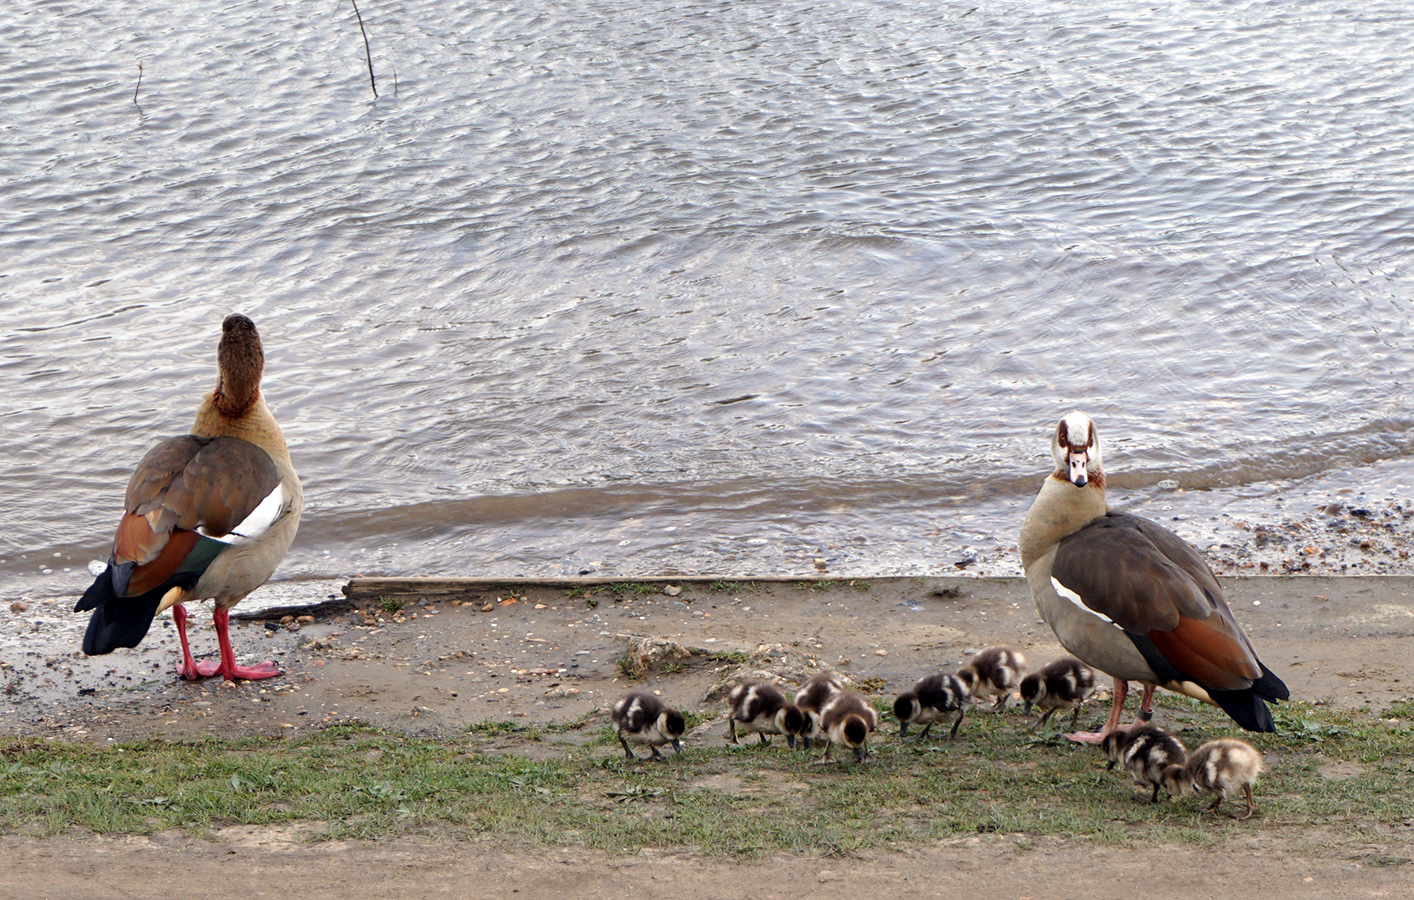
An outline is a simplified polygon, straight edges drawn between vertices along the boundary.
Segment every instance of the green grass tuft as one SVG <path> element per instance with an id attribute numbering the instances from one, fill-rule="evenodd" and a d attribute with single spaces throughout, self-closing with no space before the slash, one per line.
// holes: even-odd
<path id="1" fill-rule="evenodd" d="M 1247 824 L 1201 812 L 1199 801 L 1136 802 L 1137 791 L 1092 748 L 1072 745 L 1054 731 L 1033 735 L 1020 713 L 969 713 L 954 741 L 937 727 L 927 741 L 900 740 L 892 720 L 870 739 L 871 759 L 812 765 L 820 751 L 789 750 L 779 738 L 766 747 L 749 737 L 739 748 L 724 744 L 720 722 L 664 762 L 626 761 L 612 729 L 595 713 L 560 727 L 489 721 L 473 727 L 458 741 L 414 738 L 361 726 L 338 726 L 301 739 L 149 741 L 103 746 L 34 738 L 0 738 L 0 833 L 49 836 L 79 829 L 101 834 L 146 834 L 174 828 L 196 834 L 224 825 L 281 826 L 316 823 L 315 840 L 433 834 L 633 852 L 643 846 L 691 849 L 714 855 L 751 857 L 785 851 L 836 855 L 930 843 L 980 833 L 1065 837 L 1102 845 L 1184 844 L 1209 848 L 1262 831 L 1277 833 L 1297 852 L 1328 853 L 1380 834 L 1387 866 L 1412 857 L 1408 827 L 1410 726 L 1407 722 L 1292 703 L 1277 710 L 1281 734 L 1241 734 L 1216 710 L 1172 698 L 1162 702 L 1160 719 L 1190 747 L 1220 736 L 1241 736 L 1266 753 L 1269 769 L 1256 786 L 1259 815 Z M 685 710 L 691 729 L 709 721 L 696 710 Z M 1081 725 L 1091 727 L 1104 711 L 1096 708 Z"/>

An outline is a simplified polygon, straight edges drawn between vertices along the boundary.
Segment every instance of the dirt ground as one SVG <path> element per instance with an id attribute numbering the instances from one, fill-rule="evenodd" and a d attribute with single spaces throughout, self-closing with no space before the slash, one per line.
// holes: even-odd
<path id="1" fill-rule="evenodd" d="M 355 581 L 352 602 L 331 582 L 269 585 L 265 601 L 302 606 L 239 621 L 232 638 L 244 662 L 275 658 L 286 672 L 262 684 L 180 683 L 172 674 L 177 652 L 170 619 L 163 618 L 139 649 L 89 659 L 75 652 L 84 622 L 61 601 L 30 601 L 0 614 L 4 633 L 19 641 L 0 644 L 0 731 L 89 741 L 297 734 L 354 719 L 416 735 L 456 738 L 470 723 L 507 720 L 523 724 L 582 723 L 586 734 L 598 732 L 607 705 L 631 687 L 660 691 L 671 703 L 717 717 L 690 733 L 687 745 L 722 741 L 721 684 L 759 667 L 788 675 L 829 668 L 892 694 L 906 689 L 923 673 L 957 665 L 982 645 L 1004 641 L 1022 647 L 1034 667 L 1061 654 L 1019 579 L 894 579 L 854 583 L 655 583 L 652 593 L 525 583 L 463 584 L 452 594 L 436 586 L 386 602 L 378 585 Z M 645 890 L 699 897 L 848 897 L 885 892 L 895 897 L 1229 897 L 1411 897 L 1409 867 L 1371 865 L 1381 848 L 1335 858 L 1302 857 L 1256 827 L 1250 839 L 1214 850 L 1169 847 L 1123 850 L 994 834 L 846 860 L 792 854 L 747 864 L 648 850 L 626 858 L 572 848 L 526 856 L 495 848 L 431 840 L 304 843 L 297 831 L 231 829 L 207 836 L 27 839 L 0 836 L 0 897 L 91 897 L 97 882 L 108 896 L 149 896 L 191 888 L 207 896 L 302 896 L 607 897 Z M 1229 600 L 1267 665 L 1284 678 L 1297 698 L 1380 711 L 1414 695 L 1414 577 L 1304 577 L 1225 579 Z M 630 683 L 621 670 L 650 653 L 681 646 L 689 655 Z M 214 649 L 214 634 L 205 628 L 194 635 L 197 652 Z M 525 753 L 527 742 L 508 733 L 503 749 Z"/>

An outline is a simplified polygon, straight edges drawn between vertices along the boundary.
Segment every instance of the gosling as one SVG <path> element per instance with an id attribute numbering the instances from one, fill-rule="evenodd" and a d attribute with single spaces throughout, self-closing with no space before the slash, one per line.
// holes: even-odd
<path id="1" fill-rule="evenodd" d="M 825 734 L 825 752 L 816 763 L 823 764 L 831 760 L 831 749 L 836 745 L 852 750 L 856 762 L 862 762 L 867 755 L 867 738 L 877 727 L 877 713 L 861 696 L 853 692 L 841 690 L 833 695 L 820 711 L 822 728 Z"/>
<path id="2" fill-rule="evenodd" d="M 774 685 L 759 681 L 748 681 L 734 687 L 728 696 L 729 742 L 738 744 L 738 727 L 744 734 L 758 733 L 761 744 L 769 744 L 768 735 L 784 735 L 789 747 L 794 748 L 797 736 L 806 730 L 806 715 Z"/>
<path id="3" fill-rule="evenodd" d="M 900 724 L 899 737 L 906 737 L 909 725 L 924 725 L 917 739 L 921 741 L 926 738 L 933 724 L 937 722 L 953 722 L 949 738 L 954 739 L 962 720 L 971 693 L 964 682 L 955 675 L 939 673 L 922 678 L 910 691 L 899 696 L 894 703 L 894 713 Z"/>
<path id="4" fill-rule="evenodd" d="M 1029 715 L 1033 707 L 1041 711 L 1041 715 L 1031 727 L 1033 731 L 1043 728 L 1056 711 L 1072 711 L 1071 730 L 1077 727 L 1079 714 L 1084 703 L 1097 689 L 1095 672 L 1073 656 L 1065 656 L 1046 665 L 1039 671 L 1028 675 L 1021 680 L 1019 690 L 1025 713 Z"/>
<path id="5" fill-rule="evenodd" d="M 1026 671 L 1026 661 L 1024 655 L 1016 648 L 1006 645 L 996 645 L 982 650 L 975 654 L 966 666 L 958 670 L 957 675 L 968 687 L 974 699 L 997 698 L 992 710 L 999 712 L 1004 709 L 1011 695 L 1017 688 Z"/>
<path id="6" fill-rule="evenodd" d="M 811 749 L 812 740 L 826 740 L 826 733 L 821 722 L 821 712 L 823 708 L 834 695 L 844 691 L 844 684 L 837 677 L 821 672 L 809 679 L 801 690 L 794 696 L 794 702 L 806 717 L 805 728 L 802 734 L 802 743 L 805 750 Z"/>
<path id="7" fill-rule="evenodd" d="M 651 758 L 659 760 L 665 759 L 657 748 L 671 743 L 675 752 L 681 752 L 681 738 L 686 729 L 685 719 L 681 712 L 668 706 L 652 694 L 637 692 L 631 693 L 614 704 L 611 711 L 611 718 L 627 757 L 632 760 L 638 759 L 629 747 L 630 743 L 647 746 L 651 751 Z"/>
<path id="8" fill-rule="evenodd" d="M 1232 817 L 1246 821 L 1256 812 L 1252 789 L 1258 777 L 1265 769 L 1260 752 L 1247 742 L 1230 737 L 1208 742 L 1199 747 L 1182 767 L 1172 766 L 1164 772 L 1164 786 L 1172 795 L 1189 797 L 1212 794 L 1214 801 L 1206 808 L 1208 812 L 1216 813 L 1224 799 L 1234 798 L 1239 791 L 1245 796 L 1246 810 Z"/>
<path id="9" fill-rule="evenodd" d="M 1107 768 L 1114 769 L 1118 764 L 1127 771 L 1139 788 L 1152 790 L 1149 802 L 1157 804 L 1159 791 L 1163 787 L 1166 770 L 1171 766 L 1183 766 L 1187 760 L 1186 750 L 1176 738 L 1154 725 L 1141 723 L 1110 732 L 1102 739 L 1101 746 L 1111 761 Z"/>

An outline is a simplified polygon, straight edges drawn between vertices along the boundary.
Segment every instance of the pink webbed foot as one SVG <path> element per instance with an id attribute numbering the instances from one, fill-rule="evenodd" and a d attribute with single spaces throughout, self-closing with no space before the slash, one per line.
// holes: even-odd
<path id="1" fill-rule="evenodd" d="M 220 672 L 219 663 L 212 661 L 193 661 L 185 663 L 177 668 L 177 674 L 183 679 L 192 681 L 212 677 Z"/>
<path id="2" fill-rule="evenodd" d="M 210 661 L 194 661 L 190 669 L 185 665 L 177 667 L 177 675 L 186 680 L 197 680 L 214 677 L 219 675 L 229 681 L 240 680 L 262 680 L 282 675 L 283 671 L 272 660 L 250 666 L 231 665 L 227 671 L 220 662 Z"/>
<path id="3" fill-rule="evenodd" d="M 1105 732 L 1077 732 L 1064 735 L 1067 739 L 1073 742 L 1090 745 L 1099 745 L 1105 736 Z"/>
<path id="4" fill-rule="evenodd" d="M 182 679 L 193 680 L 213 677 L 219 675 L 229 681 L 242 680 L 261 680 L 278 676 L 284 673 L 272 660 L 251 666 L 236 665 L 234 652 L 229 637 L 229 611 L 219 606 L 215 609 L 214 620 L 221 657 L 220 661 L 196 661 L 191 655 L 186 635 L 186 612 L 181 603 L 173 606 L 173 615 L 177 625 L 183 653 L 183 662 L 176 672 Z"/>
<path id="5" fill-rule="evenodd" d="M 218 671 L 228 682 L 239 679 L 254 680 L 268 679 L 282 674 L 282 670 L 277 667 L 272 660 L 252 666 L 241 666 L 235 663 L 235 656 L 229 636 L 229 609 L 218 605 L 214 612 L 214 620 L 221 656 L 221 661 Z"/>
<path id="6" fill-rule="evenodd" d="M 1105 724 L 1100 732 L 1079 732 L 1067 734 L 1066 738 L 1074 742 L 1091 745 L 1098 745 L 1108 733 L 1114 731 L 1117 727 L 1128 691 L 1128 684 L 1126 680 L 1115 678 L 1113 682 L 1113 696 L 1110 714 Z"/>
<path id="7" fill-rule="evenodd" d="M 230 672 L 221 672 L 227 680 L 260 680 L 280 676 L 284 672 L 271 660 L 251 666 L 245 666 L 233 665 Z"/>

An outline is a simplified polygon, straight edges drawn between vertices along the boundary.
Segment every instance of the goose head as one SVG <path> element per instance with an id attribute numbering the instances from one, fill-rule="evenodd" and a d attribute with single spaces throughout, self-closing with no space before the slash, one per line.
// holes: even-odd
<path id="1" fill-rule="evenodd" d="M 263 347 L 257 330 L 252 320 L 242 314 L 231 314 L 224 320 L 222 338 L 218 347 L 218 383 L 212 394 L 213 403 L 221 414 L 231 418 L 242 416 L 252 408 L 260 397 L 260 387 L 264 363 Z"/>
<path id="2" fill-rule="evenodd" d="M 1087 414 L 1074 410 L 1059 421 L 1050 446 L 1056 466 L 1056 475 L 1067 480 L 1077 487 L 1084 487 L 1102 473 L 1100 442 L 1095 424 Z"/>

